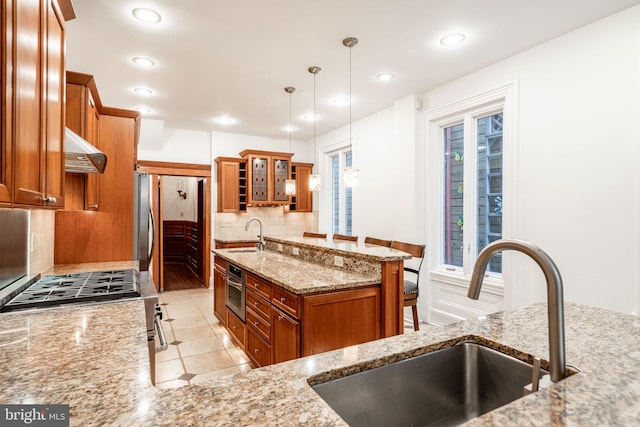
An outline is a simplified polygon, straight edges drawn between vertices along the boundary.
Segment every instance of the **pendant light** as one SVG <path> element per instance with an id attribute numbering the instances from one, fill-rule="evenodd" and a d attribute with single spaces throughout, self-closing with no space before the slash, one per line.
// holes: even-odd
<path id="1" fill-rule="evenodd" d="M 295 91 L 295 87 L 285 87 L 284 89 L 289 95 L 289 153 L 293 156 L 291 143 L 292 137 L 291 135 L 293 131 L 292 122 L 292 95 Z M 286 179 L 285 182 L 285 194 L 289 196 L 296 196 L 296 179 Z M 292 165 L 289 165 L 290 170 Z"/>
<path id="2" fill-rule="evenodd" d="M 316 113 L 316 76 L 321 70 L 321 68 L 317 66 L 312 66 L 308 68 L 309 72 L 313 74 L 314 78 L 313 93 L 313 113 L 314 129 L 313 133 L 314 145 L 314 150 L 313 154 L 314 158 L 314 167 L 318 168 L 317 167 L 316 162 L 316 123 L 317 118 Z M 321 187 L 321 178 L 320 174 L 310 174 L 309 177 L 309 189 L 312 191 L 320 191 Z"/>
<path id="3" fill-rule="evenodd" d="M 353 164 L 354 159 L 352 147 L 352 77 L 351 54 L 351 48 L 358 44 L 358 39 L 354 37 L 348 37 L 343 40 L 343 45 L 349 48 L 349 150 L 351 153 L 352 166 L 345 167 L 343 172 L 344 176 L 345 186 L 349 188 L 357 186 L 359 169 L 355 168 Z"/>

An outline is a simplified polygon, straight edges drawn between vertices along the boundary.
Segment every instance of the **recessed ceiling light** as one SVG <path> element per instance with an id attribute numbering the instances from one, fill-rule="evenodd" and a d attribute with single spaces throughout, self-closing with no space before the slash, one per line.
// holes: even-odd
<path id="1" fill-rule="evenodd" d="M 136 107 L 133 109 L 143 114 L 148 114 L 152 112 L 152 110 L 146 107 Z"/>
<path id="2" fill-rule="evenodd" d="M 134 88 L 133 90 L 136 94 L 143 95 L 150 95 L 154 92 L 152 90 L 145 88 Z"/>
<path id="3" fill-rule="evenodd" d="M 161 21 L 161 17 L 159 13 L 152 9 L 146 8 L 136 8 L 132 10 L 133 16 L 137 19 L 143 22 L 148 23 L 157 23 Z"/>
<path id="4" fill-rule="evenodd" d="M 293 132 L 297 130 L 297 128 L 293 126 L 286 125 L 285 127 L 280 128 L 286 132 Z"/>
<path id="5" fill-rule="evenodd" d="M 155 65 L 155 61 L 150 58 L 146 57 L 135 57 L 131 60 L 137 65 L 143 67 L 151 67 Z"/>
<path id="6" fill-rule="evenodd" d="M 314 121 L 314 115 L 313 113 L 309 113 L 302 116 L 302 119 L 306 121 Z M 320 118 L 319 117 L 318 115 L 315 115 L 315 119 L 316 121 Z"/>
<path id="7" fill-rule="evenodd" d="M 384 73 L 379 74 L 375 77 L 380 81 L 389 81 L 394 79 L 395 77 L 394 73 L 386 72 Z"/>
<path id="8" fill-rule="evenodd" d="M 440 41 L 440 44 L 444 46 L 454 46 L 462 43 L 465 39 L 466 38 L 464 34 L 460 33 L 455 33 L 444 36 Z"/>
<path id="9" fill-rule="evenodd" d="M 333 104 L 341 106 L 350 104 L 349 103 L 349 98 L 347 97 L 337 97 L 332 100 Z"/>
<path id="10" fill-rule="evenodd" d="M 218 124 L 225 125 L 230 125 L 235 123 L 237 121 L 236 120 L 227 116 L 222 116 L 215 119 L 215 120 Z"/>

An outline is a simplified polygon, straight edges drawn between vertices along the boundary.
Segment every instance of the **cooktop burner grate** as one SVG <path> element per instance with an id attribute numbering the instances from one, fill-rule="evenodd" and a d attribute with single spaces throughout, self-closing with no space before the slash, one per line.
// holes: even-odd
<path id="1" fill-rule="evenodd" d="M 1 308 L 0 312 L 4 312 L 38 307 L 53 306 L 72 303 L 82 303 L 117 300 L 125 298 L 140 297 L 140 292 L 138 279 L 136 270 L 131 269 L 127 270 L 118 270 L 76 273 L 45 276 L 15 297 Z"/>

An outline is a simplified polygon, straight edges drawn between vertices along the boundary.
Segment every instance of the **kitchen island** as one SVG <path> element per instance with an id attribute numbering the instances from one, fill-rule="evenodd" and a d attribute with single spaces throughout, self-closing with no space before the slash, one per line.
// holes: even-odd
<path id="1" fill-rule="evenodd" d="M 456 337 L 473 336 L 514 348 L 524 353 L 548 359 L 546 304 L 540 304 L 464 321 L 444 327 L 426 329 L 270 366 L 203 384 L 167 390 L 156 389 L 151 384 L 148 371 L 148 358 L 144 325 L 144 305 L 139 300 L 98 305 L 67 307 L 0 315 L 0 383 L 0 403 L 70 404 L 71 425 L 162 426 L 201 425 L 244 426 L 285 425 L 326 426 L 347 425 L 308 385 L 308 380 L 318 376 L 329 378 L 355 368 L 365 369 L 439 348 L 442 342 Z M 595 425 L 636 425 L 640 415 L 640 318 L 602 309 L 567 303 L 565 307 L 567 362 L 583 371 L 546 389 L 518 400 L 471 421 L 466 425 L 481 426 L 506 425 L 530 426 Z"/>

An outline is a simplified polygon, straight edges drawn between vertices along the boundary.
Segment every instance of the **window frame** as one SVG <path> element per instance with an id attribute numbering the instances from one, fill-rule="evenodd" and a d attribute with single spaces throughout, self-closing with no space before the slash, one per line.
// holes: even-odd
<path id="1" fill-rule="evenodd" d="M 426 169 L 422 171 L 420 178 L 423 185 L 422 192 L 424 205 L 422 221 L 425 225 L 425 241 L 429 242 L 429 280 L 467 289 L 473 266 L 477 257 L 477 238 L 476 234 L 477 220 L 477 190 L 476 186 L 465 186 L 465 192 L 469 200 L 473 200 L 473 204 L 465 203 L 463 215 L 465 219 L 464 248 L 472 255 L 465 257 L 462 268 L 444 264 L 444 232 L 443 228 L 444 214 L 444 129 L 457 124 L 464 123 L 465 154 L 464 175 L 477 185 L 477 119 L 499 112 L 503 112 L 503 209 L 502 238 L 509 238 L 514 235 L 518 219 L 512 207 L 518 206 L 517 199 L 518 178 L 517 173 L 517 143 L 516 139 L 518 122 L 517 99 L 517 82 L 511 82 L 477 95 L 436 108 L 424 111 L 425 127 L 425 139 L 424 152 L 417 154 L 425 160 Z M 517 259 L 503 253 L 502 274 L 488 273 L 482 292 L 505 297 L 505 306 L 510 308 L 511 288 L 504 285 L 510 282 Z"/>
<path id="2" fill-rule="evenodd" d="M 344 140 L 321 149 L 321 160 L 320 169 L 322 172 L 322 186 L 324 189 L 321 194 L 320 219 L 321 229 L 327 230 L 331 233 L 348 234 L 353 234 L 354 209 L 355 205 L 354 201 L 355 193 L 352 188 L 351 199 L 351 212 L 352 228 L 350 233 L 347 233 L 346 226 L 346 187 L 344 183 L 344 168 L 346 165 L 346 155 L 351 152 L 351 164 L 355 163 L 355 156 L 353 144 L 349 145 L 349 140 Z M 339 159 L 339 231 L 333 230 L 333 187 L 332 158 L 337 155 Z"/>

